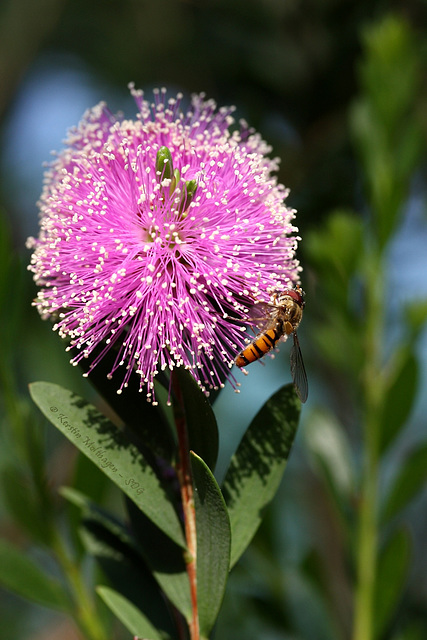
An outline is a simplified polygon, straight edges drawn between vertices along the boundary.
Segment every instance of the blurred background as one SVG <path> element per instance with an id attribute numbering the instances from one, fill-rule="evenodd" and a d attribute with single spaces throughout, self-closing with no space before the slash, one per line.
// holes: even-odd
<path id="1" fill-rule="evenodd" d="M 30 506 L 34 488 L 26 463 L 27 427 L 38 431 L 45 454 L 45 470 L 53 496 L 58 486 L 71 483 L 77 457 L 73 449 L 46 425 L 28 399 L 27 384 L 35 379 L 56 382 L 88 397 L 94 396 L 90 386 L 68 362 L 62 343 L 30 305 L 36 291 L 26 267 L 30 256 L 24 245 L 27 237 L 38 233 L 37 201 L 43 184 L 43 164 L 87 108 L 103 100 L 113 112 L 122 111 L 132 119 L 136 110 L 127 88 L 129 81 L 148 93 L 160 85 L 187 94 L 203 91 L 220 105 L 236 105 L 236 118 L 244 118 L 273 146 L 272 154 L 281 158 L 280 181 L 290 188 L 289 205 L 298 209 L 297 222 L 302 240 L 299 251 L 307 302 L 300 338 L 310 382 L 310 395 L 282 487 L 253 544 L 231 577 L 216 635 L 223 640 L 244 638 L 317 640 L 350 639 L 354 569 L 349 534 L 357 505 L 357 478 L 365 444 L 360 429 L 358 332 L 364 317 L 339 326 L 340 303 L 363 316 L 363 306 L 357 304 L 363 270 L 356 266 L 358 241 L 369 227 L 374 195 L 370 201 L 369 154 L 357 138 L 357 105 L 375 89 L 361 70 L 370 54 L 373 66 L 393 57 L 384 35 L 384 50 L 369 44 L 365 33 L 392 18 L 395 32 L 404 34 L 398 58 L 416 79 L 406 91 L 402 123 L 412 118 L 417 125 L 399 199 L 399 215 L 383 249 L 386 300 L 382 344 L 385 356 L 406 343 L 406 316 L 413 318 L 411 351 L 395 378 L 394 399 L 403 416 L 382 459 L 380 488 L 386 494 L 411 452 L 423 450 L 427 407 L 425 394 L 427 341 L 423 327 L 427 293 L 426 142 L 427 120 L 427 3 L 422 0 L 118 0 L 3 0 L 0 9 L 0 164 L 1 235 L 0 346 L 2 398 L 0 436 L 0 537 L 15 542 L 48 571 L 56 572 L 45 549 L 31 537 L 31 520 L 44 517 Z M 416 459 L 416 480 L 411 474 L 402 509 L 394 514 L 408 535 L 404 568 L 388 564 L 393 589 L 378 637 L 406 640 L 427 639 L 427 492 L 427 455 Z M 222 444 L 219 477 L 249 420 L 270 395 L 289 379 L 289 353 L 286 346 L 266 366 L 254 365 L 238 396 L 227 387 L 216 402 Z M 6 590 L 0 592 L 1 639 L 7 640 L 78 640 L 78 631 L 68 619 Z M 354 257 L 346 275 L 348 287 L 334 296 L 332 282 L 349 255 Z M 403 74 L 397 71 L 391 94 L 400 97 Z M 60 522 L 64 506 L 58 496 L 52 499 Z M 129 638 L 128 632 L 117 626 L 114 638 Z M 403 552 L 396 542 L 396 557 Z"/>

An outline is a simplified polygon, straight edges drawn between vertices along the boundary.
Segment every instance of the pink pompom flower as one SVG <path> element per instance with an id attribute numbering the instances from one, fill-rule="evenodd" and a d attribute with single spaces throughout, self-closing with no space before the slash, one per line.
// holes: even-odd
<path id="1" fill-rule="evenodd" d="M 39 204 L 41 215 L 39 238 L 30 238 L 27 245 L 34 249 L 30 268 L 40 289 L 35 303 L 43 318 L 53 318 L 59 334 L 68 340 L 73 353 L 72 364 L 89 357 L 89 374 L 108 350 L 114 350 L 115 358 L 109 376 L 118 377 L 118 393 L 125 388 L 133 371 L 140 375 L 140 390 L 146 390 L 148 400 L 154 401 L 154 379 L 160 370 L 188 367 L 204 391 L 221 386 L 227 377 L 235 384 L 230 368 L 244 343 L 249 307 L 257 301 L 268 301 L 272 292 L 298 284 L 300 267 L 294 255 L 298 239 L 293 225 L 294 211 L 285 206 L 287 191 L 275 178 L 279 160 L 269 158 L 270 147 L 243 122 L 233 130 L 232 108 L 219 108 L 203 95 L 193 96 L 188 112 L 180 110 L 181 95 L 168 99 L 165 89 L 155 91 L 152 103 L 131 86 L 139 110 L 135 121 L 112 115 L 103 102 L 86 113 L 78 127 L 70 131 L 64 150 L 57 155 L 48 170 Z"/>

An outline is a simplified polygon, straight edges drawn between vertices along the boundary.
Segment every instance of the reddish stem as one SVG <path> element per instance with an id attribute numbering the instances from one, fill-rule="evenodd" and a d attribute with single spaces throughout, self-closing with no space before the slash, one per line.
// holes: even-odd
<path id="1" fill-rule="evenodd" d="M 180 485 L 184 519 L 185 533 L 188 551 L 188 556 L 186 560 L 186 567 L 190 585 L 190 591 L 192 606 L 192 619 L 190 625 L 190 640 L 200 640 L 197 592 L 197 548 L 196 523 L 192 476 L 191 472 L 190 455 L 186 420 L 182 394 L 180 386 L 176 376 L 172 370 L 171 377 L 174 397 L 173 408 L 178 440 L 179 456 L 177 467 L 177 474 Z"/>

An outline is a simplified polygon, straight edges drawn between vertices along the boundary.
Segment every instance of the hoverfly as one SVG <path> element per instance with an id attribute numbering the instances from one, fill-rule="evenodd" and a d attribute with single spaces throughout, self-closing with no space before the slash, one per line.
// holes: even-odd
<path id="1" fill-rule="evenodd" d="M 277 342 L 283 338 L 285 339 L 292 334 L 293 338 L 293 344 L 290 356 L 290 364 L 291 374 L 296 392 L 302 403 L 306 402 L 308 395 L 308 385 L 307 378 L 297 334 L 297 330 L 301 321 L 305 304 L 302 288 L 298 286 L 292 289 L 287 288 L 272 295 L 272 303 L 258 303 L 254 305 L 252 312 L 255 324 L 260 330 L 254 339 L 239 354 L 235 360 L 235 364 L 241 368 L 261 358 L 276 346 Z"/>

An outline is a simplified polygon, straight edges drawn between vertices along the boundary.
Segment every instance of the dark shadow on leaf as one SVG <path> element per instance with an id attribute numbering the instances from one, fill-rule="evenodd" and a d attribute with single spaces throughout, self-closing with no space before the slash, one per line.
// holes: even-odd
<path id="1" fill-rule="evenodd" d="M 197 384 L 194 378 L 190 372 L 181 367 L 173 370 L 172 374 L 172 395 L 174 406 L 182 404 L 181 410 L 183 410 L 185 414 L 188 437 L 189 449 L 193 451 L 202 458 L 212 471 L 214 471 L 218 455 L 219 445 L 219 437 L 216 419 L 208 400 Z M 177 399 L 174 393 L 179 389 L 181 398 Z"/>
<path id="2" fill-rule="evenodd" d="M 130 521 L 130 527 L 139 551 L 144 558 L 151 570 L 167 574 L 187 572 L 183 554 L 183 550 L 154 525 L 145 515 L 130 499 L 125 497 L 126 506 Z"/>
<path id="3" fill-rule="evenodd" d="M 107 451 L 112 450 L 118 451 L 124 449 L 131 457 L 133 463 L 138 464 L 140 468 L 145 469 L 151 467 L 159 479 L 168 498 L 174 506 L 175 510 L 179 511 L 179 495 L 175 489 L 175 470 L 168 462 L 157 456 L 143 440 L 142 436 L 129 428 L 125 427 L 121 429 L 115 425 L 105 416 L 101 413 L 90 403 L 76 394 L 71 393 L 70 403 L 84 413 L 79 416 L 84 426 L 96 433 L 96 445 Z"/>
<path id="4" fill-rule="evenodd" d="M 259 476 L 265 485 L 270 475 L 271 467 L 288 458 L 297 428 L 300 410 L 300 403 L 292 385 L 287 385 L 278 391 L 268 400 L 255 417 L 242 439 L 236 452 L 232 459 L 224 481 L 223 490 L 225 501 L 230 505 L 238 498 L 241 485 L 245 484 L 245 480 L 255 475 Z"/>
<path id="5" fill-rule="evenodd" d="M 104 448 L 108 450 L 124 448 L 128 448 L 129 444 L 129 439 L 125 434 L 124 430 L 117 427 L 105 416 L 89 402 L 76 394 L 71 393 L 70 403 L 86 414 L 84 418 L 80 412 L 79 417 L 84 426 L 95 431 L 98 437 L 98 441 Z M 135 447 L 132 451 L 134 457 L 137 457 L 138 452 Z"/>
<path id="6" fill-rule="evenodd" d="M 108 350 L 103 354 L 99 363 L 90 371 L 88 378 L 97 391 L 128 428 L 157 455 L 166 460 L 171 460 L 175 450 L 175 445 L 173 436 L 166 418 L 160 406 L 156 406 L 147 401 L 145 394 L 139 391 L 141 378 L 136 372 L 132 371 L 129 378 L 127 387 L 123 389 L 123 393 L 119 394 L 117 392 L 119 385 L 116 375 L 111 380 L 108 376 L 114 365 L 116 354 L 113 350 Z M 98 347 L 89 359 L 82 359 L 79 364 L 85 373 L 89 372 L 92 361 L 100 355 L 103 347 Z"/>

